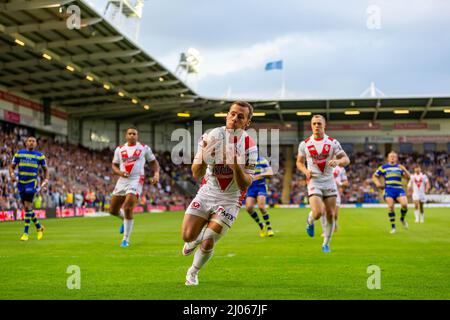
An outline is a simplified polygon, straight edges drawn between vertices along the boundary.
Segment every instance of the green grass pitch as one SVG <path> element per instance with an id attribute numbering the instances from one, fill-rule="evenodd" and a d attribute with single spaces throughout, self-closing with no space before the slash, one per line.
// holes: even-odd
<path id="1" fill-rule="evenodd" d="M 44 239 L 37 242 L 34 226 L 30 227 L 30 240 L 25 243 L 19 241 L 23 226 L 22 222 L 0 223 L 0 299 L 450 299 L 450 214 L 446 208 L 426 208 L 425 224 L 414 224 L 412 209 L 408 212 L 409 230 L 405 230 L 399 225 L 397 234 L 389 235 L 389 223 L 386 209 L 341 209 L 339 224 L 340 228 L 332 240 L 330 254 L 321 253 L 320 223 L 316 221 L 316 236 L 310 239 L 305 233 L 305 222 L 308 209 L 269 209 L 275 233 L 274 238 L 259 238 L 257 226 L 245 211 L 241 212 L 232 230 L 218 242 L 214 256 L 199 274 L 200 286 L 187 288 L 184 284 L 186 270 L 190 266 L 193 256 L 181 256 L 182 243 L 180 232 L 183 213 L 159 213 L 136 215 L 130 248 L 120 248 L 119 221 L 114 217 L 42 220 L 46 230 Z M 381 268 L 381 289 L 369 290 L 367 286 L 367 268 L 372 264 Z M 81 288 L 69 290 L 66 285 L 69 265 L 78 265 L 81 271 Z"/>

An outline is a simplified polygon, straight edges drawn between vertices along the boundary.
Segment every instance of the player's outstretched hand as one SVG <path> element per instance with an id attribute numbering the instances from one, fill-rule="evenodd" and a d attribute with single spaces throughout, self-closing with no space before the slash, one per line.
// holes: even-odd
<path id="1" fill-rule="evenodd" d="M 333 168 L 337 166 L 339 164 L 339 160 L 333 159 L 334 160 L 330 160 L 328 163 L 329 166 Z"/>
<path id="2" fill-rule="evenodd" d="M 40 191 L 45 192 L 47 189 L 48 180 L 46 178 L 42 183 L 40 187 Z"/>
<path id="3" fill-rule="evenodd" d="M 312 174 L 311 170 L 306 170 L 306 172 L 304 172 L 305 176 L 306 176 L 306 180 L 309 181 L 311 179 L 312 175 Z"/>
<path id="4" fill-rule="evenodd" d="M 154 185 L 158 183 L 159 181 L 159 173 L 155 173 L 153 177 L 152 177 L 150 181 L 152 185 Z"/>

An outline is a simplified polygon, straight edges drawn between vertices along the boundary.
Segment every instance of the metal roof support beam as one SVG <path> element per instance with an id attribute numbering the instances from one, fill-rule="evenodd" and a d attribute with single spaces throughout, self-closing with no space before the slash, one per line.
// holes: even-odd
<path id="1" fill-rule="evenodd" d="M 63 106 L 75 105 L 80 104 L 88 105 L 89 103 L 101 101 L 117 101 L 126 100 L 127 99 L 121 97 L 116 94 L 112 94 L 110 95 L 102 95 L 91 97 L 85 97 L 70 99 L 62 100 L 58 100 L 58 103 Z"/>
<path id="2" fill-rule="evenodd" d="M 99 116 L 112 114 L 119 113 L 127 113 L 131 110 L 141 111 L 143 108 L 139 106 L 132 104 L 131 102 L 123 101 L 123 103 L 116 103 L 118 102 L 111 103 L 107 103 L 88 108 L 82 107 L 68 108 L 67 112 L 69 116 L 81 117 L 88 116 Z"/>
<path id="3" fill-rule="evenodd" d="M 189 91 L 189 89 L 187 88 L 178 88 L 176 89 L 170 89 L 149 91 L 147 90 L 145 91 L 133 92 L 133 94 L 138 96 L 141 97 L 148 97 L 162 95 L 174 95 L 178 94 L 178 95 Z"/>
<path id="4" fill-rule="evenodd" d="M 425 117 L 431 106 L 433 102 L 433 98 L 429 98 L 429 99 L 425 108 L 422 113 L 420 117 L 420 121 L 422 121 Z"/>
<path id="5" fill-rule="evenodd" d="M 10 91 L 23 91 L 44 90 L 58 88 L 64 87 L 75 86 L 89 83 L 90 82 L 86 80 L 76 79 L 75 80 L 71 80 L 62 82 L 47 82 L 36 84 L 17 86 L 10 87 Z"/>
<path id="6" fill-rule="evenodd" d="M 279 116 L 282 123 L 283 124 L 284 124 L 284 120 L 283 115 L 281 110 L 280 105 L 278 102 L 275 106 L 275 110 L 276 110 Z"/>
<path id="7" fill-rule="evenodd" d="M 95 60 L 112 58 L 127 57 L 133 56 L 138 54 L 142 51 L 138 50 L 118 50 L 120 51 L 106 52 L 108 53 L 102 52 L 93 53 L 89 54 L 82 54 L 70 56 L 63 56 L 60 58 L 65 59 L 75 62 L 90 60 Z"/>
<path id="8" fill-rule="evenodd" d="M 72 108 L 81 111 L 68 111 L 68 114 L 71 115 L 76 116 L 91 115 L 95 116 L 96 115 L 108 115 L 108 113 L 115 111 L 119 111 L 124 113 L 128 113 L 130 109 L 123 109 L 126 108 L 135 108 L 146 111 L 141 107 L 146 103 L 137 104 L 132 104 L 130 100 L 123 99 L 123 103 L 117 103 L 117 102 L 113 104 L 109 103 L 98 105 L 98 104 L 92 107 L 88 107 Z M 169 101 L 150 103 L 148 103 L 154 111 L 165 111 L 169 110 L 173 108 L 180 108 L 180 103 L 173 100 Z"/>
<path id="9" fill-rule="evenodd" d="M 378 114 L 379 111 L 381 106 L 381 100 L 379 99 L 377 99 L 375 110 L 372 121 L 376 121 Z"/>
<path id="10" fill-rule="evenodd" d="M 24 67 L 28 67 L 41 66 L 47 65 L 52 62 L 47 60 L 41 59 L 29 59 L 31 60 L 16 61 L 0 63 L 0 70 L 5 69 L 11 69 Z"/>
<path id="11" fill-rule="evenodd" d="M 123 88 L 126 89 L 132 89 L 130 90 L 137 89 L 147 89 L 156 88 L 162 86 L 162 87 L 166 86 L 170 86 L 179 84 L 181 82 L 178 80 L 169 80 L 171 81 L 167 81 L 159 82 L 161 81 L 145 83 L 137 84 L 124 85 Z"/>
<path id="12" fill-rule="evenodd" d="M 58 101 L 58 99 L 64 98 L 64 99 L 70 96 L 90 95 L 94 95 L 103 94 L 109 92 L 104 89 L 105 88 L 97 87 L 93 87 L 95 88 L 77 89 L 79 90 L 67 89 L 61 89 L 56 92 L 52 92 L 48 94 L 39 94 L 34 96 L 39 97 L 47 97 L 51 98 L 55 101 Z"/>
<path id="13" fill-rule="evenodd" d="M 33 73 L 26 73 L 18 74 L 14 75 L 0 76 L 0 81 L 6 82 L 11 81 L 19 81 L 30 80 L 34 78 L 36 78 L 40 79 L 44 77 L 48 77 L 61 76 L 68 75 L 70 74 L 66 71 L 62 70 L 54 70 L 50 71 L 46 71 Z"/>
<path id="14" fill-rule="evenodd" d="M 24 10 L 29 10 L 46 8 L 50 8 L 59 7 L 73 2 L 75 0 L 34 0 L 32 1 L 11 1 L 5 4 L 0 4 L 0 12 L 8 12 Z"/>
<path id="15" fill-rule="evenodd" d="M 163 71 L 159 72 L 153 72 L 137 73 L 133 73 L 125 75 L 121 75 L 113 76 L 108 77 L 108 80 L 113 81 L 124 81 L 137 79 L 158 78 L 164 76 L 168 74 L 168 71 Z"/>
<path id="16" fill-rule="evenodd" d="M 21 46 L 16 45 L 14 46 L 5 46 L 1 48 L 0 49 L 0 54 L 15 53 L 32 52 L 29 48 Z"/>
<path id="17" fill-rule="evenodd" d="M 66 21 L 61 21 L 58 20 L 54 21 L 49 21 L 41 23 L 36 23 L 24 25 L 13 26 L 5 27 L 4 32 L 8 34 L 17 33 L 22 33 L 33 32 L 53 30 L 62 30 L 67 29 L 67 25 Z M 85 27 L 96 24 L 102 21 L 102 18 L 88 18 L 81 21 L 81 27 Z"/>
<path id="18" fill-rule="evenodd" d="M 116 70 L 120 70 L 134 68 L 141 68 L 150 67 L 156 64 L 156 62 L 152 61 L 151 62 L 147 62 L 127 63 L 122 63 L 107 65 L 103 65 L 92 67 L 90 70 L 93 72 L 111 71 Z"/>
<path id="19" fill-rule="evenodd" d="M 271 102 L 257 102 L 253 103 L 254 107 L 255 108 L 267 106 L 275 106 L 279 103 L 275 101 L 273 103 L 273 101 Z"/>
<path id="20" fill-rule="evenodd" d="M 74 47 L 79 46 L 96 44 L 111 43 L 117 42 L 123 40 L 124 36 L 111 36 L 109 37 L 96 37 L 79 39 L 59 41 L 48 42 L 44 42 L 36 43 L 36 50 L 49 49 L 64 47 Z"/>

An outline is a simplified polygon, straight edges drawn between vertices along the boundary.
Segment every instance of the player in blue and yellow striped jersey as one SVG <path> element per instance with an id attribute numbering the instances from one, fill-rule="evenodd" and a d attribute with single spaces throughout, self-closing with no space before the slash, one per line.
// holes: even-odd
<path id="1" fill-rule="evenodd" d="M 15 155 L 9 168 L 9 171 L 12 182 L 18 182 L 17 186 L 25 211 L 25 225 L 24 232 L 20 240 L 23 241 L 27 241 L 28 237 L 30 222 L 33 221 L 37 230 L 37 239 L 41 240 L 43 236 L 44 228 L 37 219 L 33 210 L 33 199 L 39 188 L 40 189 L 44 189 L 48 182 L 48 172 L 46 164 L 45 155 L 35 149 L 37 145 L 37 141 L 35 137 L 29 136 L 26 141 L 26 149 L 19 150 Z M 40 187 L 38 188 L 38 179 L 39 165 L 43 168 L 45 178 Z M 18 168 L 18 180 L 14 172 L 17 166 Z"/>
<path id="2" fill-rule="evenodd" d="M 375 184 L 380 190 L 384 189 L 384 198 L 388 206 L 390 222 L 392 227 L 391 232 L 392 234 L 396 232 L 395 217 L 395 210 L 394 212 L 395 201 L 401 204 L 401 216 L 400 220 L 405 228 L 407 229 L 408 225 L 405 219 L 408 204 L 406 194 L 402 184 L 402 177 L 403 177 L 409 180 L 410 174 L 404 166 L 397 163 L 398 159 L 397 153 L 391 151 L 388 155 L 388 163 L 379 167 L 372 177 L 372 179 Z M 385 186 L 383 187 L 379 179 L 380 176 L 384 177 L 385 182 Z"/>
<path id="3" fill-rule="evenodd" d="M 260 227 L 260 236 L 262 237 L 266 236 L 266 235 L 270 237 L 274 235 L 274 233 L 270 224 L 269 215 L 266 208 L 267 184 L 266 178 L 273 175 L 273 171 L 268 161 L 264 157 L 258 156 L 257 162 L 256 162 L 254 178 L 253 182 L 250 186 L 247 191 L 246 198 L 246 207 L 247 211 L 250 215 Z M 261 213 L 265 223 L 260 222 L 260 220 L 256 211 L 254 208 L 256 202 Z"/>

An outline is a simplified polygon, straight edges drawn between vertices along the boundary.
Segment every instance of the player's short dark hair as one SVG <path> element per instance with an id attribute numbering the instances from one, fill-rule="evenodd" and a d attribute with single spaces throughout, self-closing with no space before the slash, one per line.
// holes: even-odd
<path id="1" fill-rule="evenodd" d="M 36 140 L 37 142 L 37 138 L 35 136 L 31 135 L 29 135 L 28 137 L 27 135 L 26 141 L 31 138 Z"/>
<path id="2" fill-rule="evenodd" d="M 131 126 L 127 128 L 125 132 L 127 133 L 129 129 L 130 130 L 131 129 L 137 131 L 138 133 L 138 129 L 136 127 L 132 126 Z"/>
<path id="3" fill-rule="evenodd" d="M 253 115 L 253 107 L 250 103 L 243 101 L 238 100 L 238 101 L 233 102 L 230 106 L 231 109 L 231 106 L 236 105 L 243 107 L 245 107 L 249 109 L 249 119 L 250 121 Z"/>

